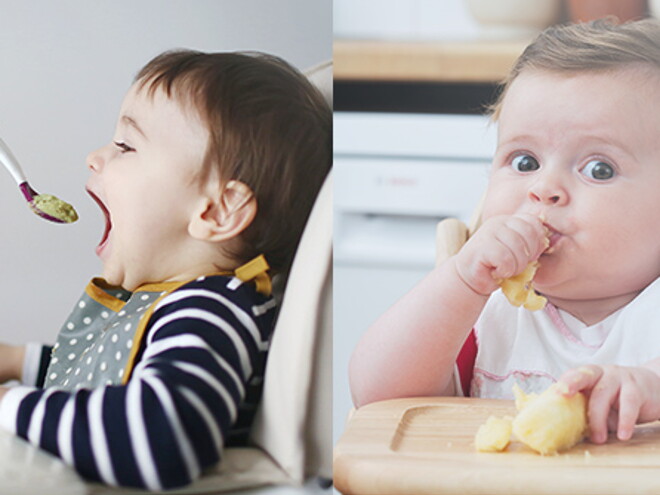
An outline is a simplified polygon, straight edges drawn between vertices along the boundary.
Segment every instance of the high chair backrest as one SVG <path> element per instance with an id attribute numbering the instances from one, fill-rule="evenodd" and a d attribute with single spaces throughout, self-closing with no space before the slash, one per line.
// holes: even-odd
<path id="1" fill-rule="evenodd" d="M 269 352 L 262 401 L 253 430 L 253 440 L 271 455 L 292 479 L 302 481 L 306 475 L 331 476 L 331 421 L 332 399 L 331 394 L 332 306 L 331 302 L 332 280 L 332 177 L 328 176 L 313 209 L 294 261 Z"/>
<path id="2" fill-rule="evenodd" d="M 436 233 L 436 258 L 435 262 L 436 266 L 440 265 L 447 259 L 457 253 L 463 245 L 481 224 L 481 216 L 483 205 L 484 197 L 483 195 L 472 215 L 468 225 L 455 218 L 448 218 L 444 219 L 438 223 Z"/>
<path id="3" fill-rule="evenodd" d="M 252 439 L 272 457 L 292 480 L 299 482 L 309 476 L 331 477 L 332 421 L 332 176 L 330 172 L 319 194 L 306 226 L 293 263 L 268 356 L 262 401 L 253 429 Z M 321 91 L 331 105 L 332 101 L 332 63 L 323 63 L 307 72 L 309 78 Z"/>

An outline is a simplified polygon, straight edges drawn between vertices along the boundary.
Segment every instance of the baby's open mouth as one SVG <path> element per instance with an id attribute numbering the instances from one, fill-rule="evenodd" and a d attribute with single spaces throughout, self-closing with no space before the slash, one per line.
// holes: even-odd
<path id="1" fill-rule="evenodd" d="M 549 225 L 545 223 L 543 224 L 547 230 L 548 234 L 547 240 L 548 238 L 548 246 L 544 253 L 545 254 L 551 254 L 554 250 L 555 246 L 562 236 L 562 234 Z"/>
<path id="2" fill-rule="evenodd" d="M 100 198 L 87 188 L 87 193 L 91 196 L 98 205 L 103 213 L 105 220 L 105 228 L 101 239 L 99 243 L 99 247 L 104 245 L 108 239 L 109 235 L 112 225 L 110 214 L 107 208 Z"/>

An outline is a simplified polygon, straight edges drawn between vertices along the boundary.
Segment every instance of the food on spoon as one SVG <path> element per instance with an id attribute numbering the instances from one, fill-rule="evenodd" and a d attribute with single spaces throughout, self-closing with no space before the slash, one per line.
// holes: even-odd
<path id="1" fill-rule="evenodd" d="M 55 218 L 67 223 L 75 222 L 78 218 L 77 212 L 75 210 L 71 205 L 50 194 L 37 194 L 29 205 L 38 213 L 40 211 Z"/>
<path id="2" fill-rule="evenodd" d="M 587 430 L 586 399 L 582 393 L 577 393 L 570 397 L 563 396 L 556 385 L 552 385 L 540 395 L 532 394 L 525 394 L 516 384 L 513 389 L 519 411 L 512 424 L 512 431 L 517 439 L 531 448 L 544 455 L 556 453 L 570 448 L 582 440 Z"/>
<path id="3" fill-rule="evenodd" d="M 509 417 L 499 418 L 491 416 L 478 430 L 475 439 L 476 448 L 480 451 L 491 452 L 504 450 L 509 443 L 512 432 L 517 440 L 543 455 L 553 454 L 571 448 L 583 439 L 587 431 L 586 400 L 584 394 L 578 393 L 570 397 L 563 396 L 557 385 L 553 385 L 541 394 L 525 394 L 516 383 L 513 388 L 518 415 L 511 421 Z"/>
<path id="4" fill-rule="evenodd" d="M 480 426 L 475 437 L 475 444 L 478 451 L 485 452 L 496 452 L 504 450 L 510 442 L 512 430 L 512 422 L 511 418 L 507 416 L 500 418 L 494 416 L 490 416 L 485 423 Z"/>

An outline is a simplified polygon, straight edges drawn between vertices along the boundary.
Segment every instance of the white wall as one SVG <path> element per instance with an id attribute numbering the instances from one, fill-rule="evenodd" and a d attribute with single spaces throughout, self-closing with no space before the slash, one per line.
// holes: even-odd
<path id="1" fill-rule="evenodd" d="M 479 33 L 479 27 L 468 10 L 465 0 L 334 0 L 334 29 L 336 38 L 425 40 L 444 39 L 468 39 L 476 37 Z"/>
<path id="2" fill-rule="evenodd" d="M 28 340 L 51 341 L 89 279 L 99 273 L 101 267 L 93 249 L 101 238 L 104 222 L 99 209 L 84 191 L 87 174 L 85 159 L 88 152 L 108 142 L 111 138 L 120 103 L 136 72 L 151 58 L 164 50 L 182 47 L 211 51 L 258 50 L 281 56 L 301 69 L 332 57 L 332 0 L 56 0 L 0 0 L 0 134 L 22 164 L 31 185 L 39 192 L 54 194 L 76 206 L 81 218 L 73 225 L 55 225 L 40 219 L 28 209 L 10 175 L 0 169 L 0 269 L 2 284 L 0 288 L 0 342 L 22 343 Z"/>

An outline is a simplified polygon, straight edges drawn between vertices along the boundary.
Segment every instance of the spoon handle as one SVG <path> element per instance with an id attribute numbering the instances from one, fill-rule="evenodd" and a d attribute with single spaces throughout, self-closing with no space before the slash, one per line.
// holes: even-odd
<path id="1" fill-rule="evenodd" d="M 5 142 L 0 138 L 0 161 L 4 167 L 8 170 L 16 182 L 19 186 L 26 181 L 25 175 L 18 162 Z"/>

